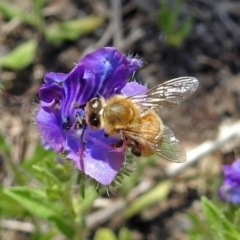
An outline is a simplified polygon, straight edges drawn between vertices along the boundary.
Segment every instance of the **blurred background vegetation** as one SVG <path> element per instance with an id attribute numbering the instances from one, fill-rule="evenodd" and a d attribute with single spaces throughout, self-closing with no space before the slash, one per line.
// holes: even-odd
<path id="1" fill-rule="evenodd" d="M 74 239 L 138 240 L 231 239 L 240 239 L 239 207 L 220 202 L 217 192 L 222 180 L 221 165 L 233 162 L 239 153 L 240 140 L 231 136 L 220 144 L 215 144 L 220 128 L 225 136 L 231 131 L 231 126 L 238 123 L 240 112 L 240 2 L 232 0 L 211 1 L 203 0 L 192 1 L 178 0 L 121 0 L 47 0 L 0 0 L 0 86 L 10 94 L 16 96 L 22 104 L 18 103 L 4 93 L 0 92 L 0 234 L 2 240 L 17 239 L 21 240 Z M 129 176 L 124 178 L 116 190 L 106 188 L 100 190 L 87 179 L 83 179 L 77 184 L 78 174 L 70 162 L 61 162 L 55 154 L 42 148 L 34 118 L 38 100 L 37 90 L 42 83 L 45 71 L 68 72 L 83 55 L 102 46 L 114 46 L 127 54 L 137 55 L 148 64 L 134 76 L 139 80 L 150 87 L 172 78 L 189 75 L 199 78 L 200 85 L 196 93 L 181 106 L 175 113 L 163 116 L 163 120 L 173 131 L 187 151 L 193 150 L 206 141 L 211 140 L 215 148 L 205 152 L 193 166 L 187 166 L 180 172 L 174 172 L 169 179 L 168 170 L 173 165 L 155 156 L 150 158 L 128 158 L 131 163 Z"/>

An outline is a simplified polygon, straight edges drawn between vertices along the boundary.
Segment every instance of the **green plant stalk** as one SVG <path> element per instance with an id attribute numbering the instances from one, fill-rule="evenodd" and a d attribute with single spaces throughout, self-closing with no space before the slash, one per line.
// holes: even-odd
<path id="1" fill-rule="evenodd" d="M 68 181 L 65 185 L 63 189 L 64 196 L 63 197 L 63 202 L 65 206 L 65 208 L 68 212 L 68 215 L 72 217 L 69 218 L 73 221 L 72 223 L 74 226 L 74 234 L 75 232 L 74 239 L 72 240 L 85 240 L 86 229 L 85 221 L 84 217 L 80 214 L 80 216 L 76 216 L 76 214 L 80 212 L 78 212 L 76 213 L 74 209 L 74 203 L 73 205 L 74 198 L 72 194 L 72 181 Z"/>
<path id="2" fill-rule="evenodd" d="M 84 185 L 85 181 L 85 175 L 83 174 L 79 171 L 77 177 L 77 186 L 78 184 L 80 188 L 80 192 L 83 198 L 85 197 L 85 183 Z"/>
<path id="3" fill-rule="evenodd" d="M 73 216 L 75 214 L 74 211 L 73 201 L 72 190 L 71 181 L 69 181 L 65 183 L 62 189 L 63 194 L 62 198 L 64 206 L 65 206 L 65 210 L 66 209 L 69 216 Z"/>
<path id="4" fill-rule="evenodd" d="M 85 240 L 86 238 L 86 229 L 85 218 L 82 216 L 80 216 L 80 218 L 79 216 L 75 222 L 75 226 L 74 227 L 75 233 L 74 240 Z"/>
<path id="5" fill-rule="evenodd" d="M 166 181 L 159 182 L 158 185 L 157 185 L 147 193 L 139 197 L 128 205 L 126 209 L 124 211 L 124 217 L 129 218 L 135 215 L 152 204 L 160 201 L 166 198 L 170 191 L 172 186 L 172 184 L 170 180 L 164 180 Z"/>
<path id="6" fill-rule="evenodd" d="M 14 162 L 13 164 L 12 157 L 9 157 L 7 162 L 8 162 L 10 168 L 14 175 L 17 186 L 18 185 L 24 186 L 26 182 L 25 177 L 25 175 L 24 177 L 21 171 L 24 170 L 20 167 L 22 166 L 16 165 Z"/>
<path id="7" fill-rule="evenodd" d="M 161 0 L 161 8 L 159 12 L 158 19 L 158 25 L 161 30 L 165 33 L 166 37 L 166 41 L 168 45 L 175 47 L 181 47 L 184 41 L 190 33 L 192 29 L 193 22 L 193 18 L 189 16 L 185 18 L 185 20 L 180 23 L 179 24 L 179 19 L 182 7 L 182 6 L 185 2 L 185 0 L 178 0 L 174 1 L 174 6 L 166 0 Z"/>
<path id="8" fill-rule="evenodd" d="M 22 170 L 21 166 L 15 164 L 12 160 L 12 156 L 13 154 L 10 148 L 6 142 L 5 141 L 4 137 L 0 135 L 0 149 L 2 152 L 4 159 L 6 159 L 6 164 L 7 162 L 8 166 L 13 173 L 15 177 L 15 180 L 18 184 L 23 185 L 25 184 L 25 182 L 22 177 L 22 175 L 20 171 L 20 169 Z"/>

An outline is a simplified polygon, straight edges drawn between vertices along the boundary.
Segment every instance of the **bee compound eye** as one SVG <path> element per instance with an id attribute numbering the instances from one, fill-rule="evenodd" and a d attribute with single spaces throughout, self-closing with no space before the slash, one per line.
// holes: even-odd
<path id="1" fill-rule="evenodd" d="M 89 123 L 90 121 L 90 126 L 93 128 L 99 128 L 100 126 L 100 119 L 98 115 L 94 113 L 90 116 L 90 120 Z"/>
<path id="2" fill-rule="evenodd" d="M 91 120 L 91 125 L 95 127 L 98 127 L 99 125 L 99 120 L 96 118 L 95 118 Z"/>

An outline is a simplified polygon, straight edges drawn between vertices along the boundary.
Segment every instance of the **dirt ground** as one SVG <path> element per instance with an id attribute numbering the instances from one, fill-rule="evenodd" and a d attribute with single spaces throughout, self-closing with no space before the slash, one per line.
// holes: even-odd
<path id="1" fill-rule="evenodd" d="M 96 14 L 103 15 L 108 19 L 104 25 L 92 33 L 73 41 L 69 41 L 57 46 L 47 42 L 42 38 L 39 43 L 37 56 L 33 64 L 23 70 L 15 71 L 7 69 L 1 69 L 1 82 L 10 94 L 17 96 L 20 101 L 31 106 L 34 110 L 37 100 L 37 90 L 43 80 L 44 73 L 49 71 L 66 72 L 70 70 L 75 62 L 85 53 L 102 46 L 115 46 L 126 53 L 137 55 L 148 64 L 136 74 L 136 78 L 150 87 L 169 79 L 184 76 L 193 76 L 199 79 L 199 89 L 175 112 L 162 117 L 164 122 L 173 130 L 177 137 L 188 150 L 207 140 L 215 138 L 218 132 L 219 126 L 225 122 L 232 123 L 240 118 L 240 2 L 232 0 L 211 0 L 186 1 L 182 8 L 181 19 L 190 14 L 194 19 L 193 29 L 179 49 L 166 45 L 164 33 L 158 27 L 156 23 L 156 16 L 160 7 L 158 1 L 130 0 L 123 0 L 120 12 L 120 22 L 110 1 L 103 0 L 99 1 L 95 0 L 89 1 L 59 0 L 61 1 L 51 1 L 43 10 L 47 22 L 72 19 L 85 14 Z M 188 169 L 185 173 L 178 177 L 180 180 L 166 202 L 147 213 L 135 217 L 124 223 L 133 233 L 134 239 L 149 240 L 161 239 L 176 240 L 186 239 L 184 232 L 190 225 L 189 221 L 183 211 L 190 208 L 199 209 L 198 199 L 202 194 L 208 194 L 207 182 L 199 178 L 184 184 L 181 180 L 193 176 L 204 164 L 215 161 L 216 165 L 211 169 L 212 177 L 220 174 L 220 164 L 230 162 L 235 158 L 233 152 L 229 151 L 225 154 L 219 151 L 205 159 L 198 169 Z M 35 141 L 39 138 L 29 130 L 29 125 L 32 121 L 32 115 L 25 106 L 20 107 L 11 99 L 0 92 L 1 105 L 0 110 L 0 132 L 12 143 L 17 155 L 25 156 L 30 135 Z M 15 25 L 0 15 L 0 55 L 3 55 L 25 40 L 29 39 L 36 34 L 33 28 L 25 24 L 20 23 Z M 116 230 L 123 223 L 117 215 L 107 226 L 113 225 Z M 117 22 L 118 30 L 112 26 Z M 4 173 L 0 173 L 0 178 L 4 178 Z M 158 174 L 156 169 L 153 176 Z M 19 0 L 14 2 L 19 5 Z"/>

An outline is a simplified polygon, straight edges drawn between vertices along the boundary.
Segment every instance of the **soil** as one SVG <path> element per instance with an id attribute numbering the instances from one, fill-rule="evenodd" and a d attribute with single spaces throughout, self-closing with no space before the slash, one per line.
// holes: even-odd
<path id="1" fill-rule="evenodd" d="M 57 1 L 51 0 L 43 9 L 44 18 L 49 22 L 68 20 L 90 14 L 104 15 L 107 19 L 106 23 L 95 31 L 74 41 L 69 41 L 57 46 L 46 41 L 43 37 L 39 38 L 38 52 L 33 64 L 22 70 L 15 71 L 8 69 L 1 69 L 1 77 L 0 84 L 11 94 L 17 96 L 19 100 L 34 109 L 38 100 L 37 90 L 43 81 L 44 73 L 49 71 L 58 72 L 68 72 L 79 58 L 88 52 L 102 46 L 115 46 L 126 53 L 137 55 L 148 64 L 135 75 L 137 80 L 147 84 L 151 87 L 170 79 L 183 76 L 193 76 L 199 79 L 199 89 L 175 112 L 162 117 L 164 122 L 173 130 L 177 137 L 188 150 L 203 142 L 216 136 L 220 125 L 226 122 L 232 123 L 240 118 L 240 2 L 232 0 L 212 0 L 186 1 L 182 7 L 179 22 L 183 21 L 186 16 L 193 16 L 194 22 L 191 31 L 180 47 L 176 48 L 168 45 L 166 41 L 166 35 L 157 25 L 156 17 L 160 8 L 158 1 L 148 1 L 126 0 L 122 1 L 121 22 L 118 29 L 108 30 L 109 26 L 115 21 L 116 16 L 110 1 L 63 0 Z M 127 226 L 133 233 L 134 239 L 149 240 L 161 239 L 176 240 L 186 239 L 185 231 L 190 227 L 189 221 L 184 213 L 186 209 L 194 208 L 194 203 L 199 200 L 200 195 L 209 193 L 205 182 L 200 179 L 186 182 L 186 178 L 193 176 L 197 171 L 196 167 L 188 170 L 178 178 L 179 182 L 163 205 L 150 210 L 127 221 L 118 220 L 119 216 L 115 216 L 116 221 L 113 227 L 116 231 L 123 225 Z M 33 140 L 37 142 L 36 130 L 32 130 L 29 125 L 32 121 L 32 115 L 24 105 L 18 104 L 6 94 L 0 93 L 1 104 L 0 109 L 0 132 L 7 140 L 13 144 L 13 148 L 17 155 L 23 156 L 31 153 L 35 143 L 29 144 Z M 0 55 L 2 56 L 21 43 L 36 36 L 36 30 L 27 24 L 21 23 L 15 24 L 13 20 L 9 20 L 0 15 L 1 42 Z M 220 151 L 204 160 L 206 164 L 214 159 L 216 165 L 212 170 L 212 176 L 220 175 L 220 164 L 234 160 L 233 149 L 230 149 L 225 155 Z M 4 161 L 1 161 L 0 181 L 6 176 L 4 169 Z M 30 6 L 20 6 L 20 2 L 12 0 L 15 5 L 20 8 Z M 109 35 L 107 39 L 101 39 L 104 34 Z M 159 174 L 157 169 L 153 176 Z M 171 1 L 173 5 L 177 1 Z M 105 225 L 110 226 L 110 222 Z"/>

